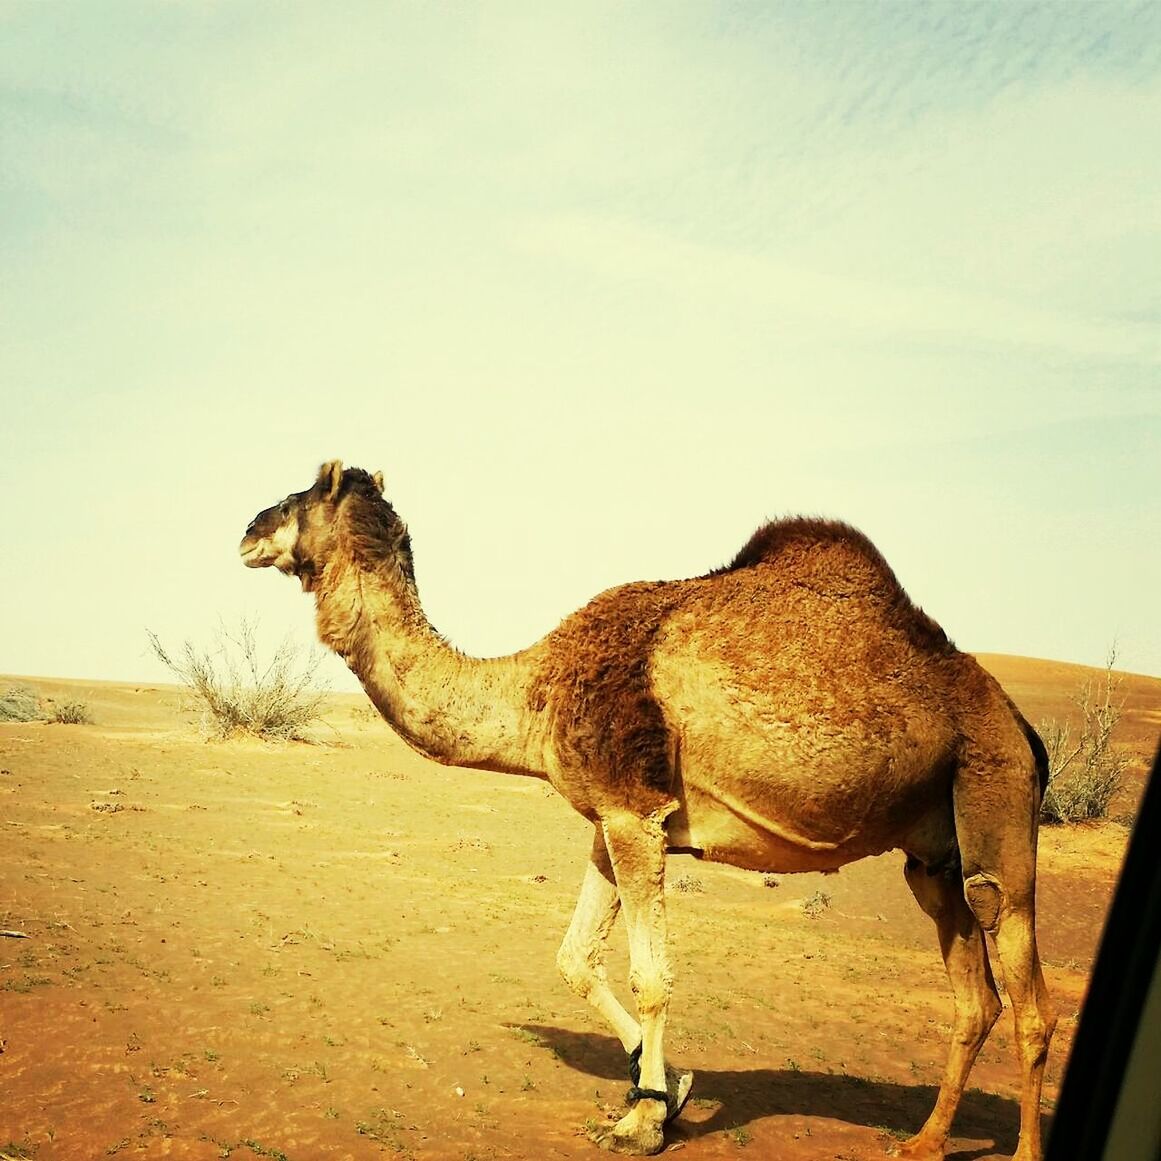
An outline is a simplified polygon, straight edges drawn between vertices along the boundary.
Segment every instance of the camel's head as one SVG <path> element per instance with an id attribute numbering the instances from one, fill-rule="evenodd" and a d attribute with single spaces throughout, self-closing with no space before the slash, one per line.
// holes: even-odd
<path id="1" fill-rule="evenodd" d="M 393 510 L 382 500 L 383 480 L 381 473 L 370 474 L 355 468 L 345 469 L 338 460 L 323 464 L 315 483 L 305 491 L 294 493 L 258 514 L 249 525 L 239 547 L 243 562 L 253 568 L 273 566 L 285 574 L 299 576 L 304 590 L 309 591 L 314 587 L 315 580 L 339 548 L 345 522 L 339 516 L 353 504 L 366 507 L 376 505 L 394 517 Z"/>

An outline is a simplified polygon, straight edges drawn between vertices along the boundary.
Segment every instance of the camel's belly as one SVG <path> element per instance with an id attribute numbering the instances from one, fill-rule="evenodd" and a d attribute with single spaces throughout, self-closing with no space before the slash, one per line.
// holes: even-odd
<path id="1" fill-rule="evenodd" d="M 735 801 L 729 804 L 688 787 L 682 807 L 667 819 L 667 833 L 671 851 L 688 851 L 697 857 L 753 870 L 784 873 L 833 870 L 862 857 L 889 849 L 895 843 L 879 841 L 856 825 L 836 837 L 819 838 L 803 827 L 785 819 L 764 816 L 759 808 Z"/>

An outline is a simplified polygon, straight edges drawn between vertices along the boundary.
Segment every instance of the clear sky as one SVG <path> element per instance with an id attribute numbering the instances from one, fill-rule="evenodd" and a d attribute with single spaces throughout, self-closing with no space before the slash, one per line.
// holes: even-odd
<path id="1" fill-rule="evenodd" d="M 286 577 L 242 569 L 236 543 L 256 511 L 309 484 L 324 458 L 381 471 L 413 537 L 420 590 L 433 623 L 463 650 L 492 655 L 525 646 L 597 591 L 625 580 L 698 574 L 727 560 L 762 519 L 799 511 L 847 519 L 872 536 L 911 593 L 963 647 L 1100 664 L 1115 638 L 1123 668 L 1161 675 L 1161 5 L 1154 4 L 597 3 L 5 2 L 0 16 L 0 673 L 164 680 L 145 635 L 207 643 L 219 621 L 257 614 L 265 637 L 313 641 L 312 602 Z M 324 671 L 338 689 L 346 671 L 332 658 Z"/>

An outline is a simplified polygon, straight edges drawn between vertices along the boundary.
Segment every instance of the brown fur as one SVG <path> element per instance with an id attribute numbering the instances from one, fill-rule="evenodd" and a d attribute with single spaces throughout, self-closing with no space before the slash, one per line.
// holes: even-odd
<path id="1" fill-rule="evenodd" d="M 770 677 L 797 698 L 809 693 L 795 677 L 805 666 L 798 649 L 805 643 L 818 679 L 813 695 L 835 723 L 845 713 L 870 729 L 883 714 L 873 701 L 840 709 L 826 693 L 840 686 L 851 663 L 872 652 L 872 668 L 888 674 L 912 663 L 915 652 L 933 661 L 960 655 L 939 627 L 912 603 L 883 558 L 863 534 L 843 523 L 797 518 L 763 525 L 728 566 L 686 581 L 632 583 L 606 591 L 565 620 L 550 636 L 528 695 L 531 709 L 550 712 L 556 744 L 598 784 L 606 801 L 647 813 L 673 795 L 677 742 L 666 722 L 652 685 L 650 662 L 657 636 L 674 610 L 702 609 L 707 622 L 732 607 L 768 625 L 782 621 L 791 664 L 778 667 L 779 645 L 772 646 L 771 665 L 791 671 Z M 808 623 L 825 633 L 835 663 L 829 671 L 820 673 L 818 653 L 801 630 Z M 718 642 L 726 663 L 753 666 L 754 659 L 731 653 L 729 636 Z M 873 634 L 864 631 L 868 607 L 875 609 Z"/>
<path id="2" fill-rule="evenodd" d="M 775 561 L 784 548 L 793 544 L 818 545 L 828 543 L 838 543 L 850 546 L 854 553 L 866 559 L 893 584 L 897 584 L 893 573 L 882 556 L 865 535 L 843 522 L 807 517 L 789 517 L 779 520 L 766 522 L 755 531 L 729 564 L 712 571 L 710 576 L 736 571 Z"/>
<path id="3" fill-rule="evenodd" d="M 411 587 L 415 586 L 414 562 L 411 541 L 407 527 L 389 502 L 381 496 L 374 480 L 370 475 L 357 469 L 348 469 L 344 472 L 343 489 L 347 498 L 345 522 L 353 562 L 371 572 L 387 566 L 398 568 Z"/>
<path id="4" fill-rule="evenodd" d="M 566 764 L 584 766 L 594 791 L 582 811 L 587 814 L 612 806 L 631 806 L 646 814 L 673 798 L 672 744 L 665 719 L 652 689 L 649 661 L 659 628 L 681 593 L 674 584 L 641 582 L 613 589 L 599 596 L 567 620 L 550 635 L 527 696 L 530 709 L 549 714 L 554 742 Z"/>
<path id="5" fill-rule="evenodd" d="M 839 522 L 793 518 L 762 526 L 728 566 L 688 580 L 628 584 L 602 593 L 533 647 L 503 659 L 473 660 L 452 649 L 429 625 L 419 603 L 408 529 L 381 493 L 381 476 L 325 463 L 314 486 L 255 517 L 240 548 L 247 565 L 294 572 L 314 595 L 319 636 L 347 660 L 384 716 L 408 743 L 438 761 L 545 777 L 595 826 L 590 867 L 558 961 L 567 981 L 609 1021 L 628 1052 L 639 1046 L 641 1098 L 606 1138 L 611 1148 L 637 1153 L 661 1149 L 664 1123 L 688 1093 L 690 1078 L 665 1067 L 662 1037 L 672 978 L 666 951 L 663 882 L 667 847 L 759 870 L 826 870 L 897 847 L 907 852 L 906 878 L 922 908 L 934 919 L 956 1000 L 956 1023 L 937 1108 L 902 1152 L 914 1158 L 941 1158 L 953 1115 L 976 1052 L 1000 1011 L 982 928 L 993 932 L 1015 1011 L 1022 1070 L 1020 1161 L 1039 1157 L 1039 1101 L 1045 1054 L 1054 1023 L 1034 942 L 1036 816 L 1047 767 L 1043 743 L 992 678 L 909 599 L 882 556 L 861 533 Z M 603 945 L 619 908 L 628 926 L 635 1020 L 616 999 L 603 976 Z"/>
<path id="6" fill-rule="evenodd" d="M 854 587 L 865 592 L 876 589 L 894 624 L 905 631 L 917 649 L 933 652 L 951 652 L 955 648 L 940 626 L 913 604 L 885 559 L 865 534 L 845 523 L 805 517 L 794 517 L 763 524 L 751 537 L 730 563 L 710 573 L 710 577 L 766 565 L 782 565 L 787 554 L 811 554 L 824 565 L 813 578 L 820 591 L 836 599 L 851 595 L 851 567 L 858 561 L 861 576 Z M 845 568 L 835 568 L 835 562 L 840 559 L 850 562 Z M 804 579 L 798 583 L 812 583 Z"/>

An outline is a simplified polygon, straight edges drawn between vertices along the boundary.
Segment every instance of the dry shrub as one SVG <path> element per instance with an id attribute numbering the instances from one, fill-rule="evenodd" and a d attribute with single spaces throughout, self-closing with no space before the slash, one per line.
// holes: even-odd
<path id="1" fill-rule="evenodd" d="M 1113 647 L 1109 651 L 1104 672 L 1099 678 L 1086 680 L 1073 701 L 1079 711 L 1079 725 L 1051 718 L 1041 721 L 1040 732 L 1049 756 L 1049 779 L 1041 807 L 1041 815 L 1048 823 L 1062 823 L 1107 817 L 1111 803 L 1120 787 L 1130 760 L 1126 754 L 1114 748 L 1112 737 L 1123 711 L 1124 699 L 1120 695 L 1121 678 L 1113 673 L 1117 650 Z"/>
<path id="2" fill-rule="evenodd" d="M 12 686 L 0 694 L 0 722 L 25 722 L 43 719 L 44 714 L 40 699 L 35 690 L 27 686 Z"/>
<path id="3" fill-rule="evenodd" d="M 823 913 L 829 909 L 832 903 L 832 895 L 822 890 L 818 890 L 802 902 L 802 911 L 805 916 L 812 919 L 820 917 Z"/>
<path id="4" fill-rule="evenodd" d="M 236 634 L 220 627 L 212 649 L 199 649 L 187 640 L 178 656 L 170 655 L 153 632 L 147 631 L 153 652 L 195 696 L 202 706 L 207 730 L 220 738 L 245 733 L 268 739 L 308 740 L 305 730 L 321 717 L 325 691 L 315 687 L 314 679 L 322 657 L 314 651 L 305 654 L 289 640 L 284 640 L 266 664 L 260 659 L 253 623 L 243 618 Z"/>
<path id="5" fill-rule="evenodd" d="M 78 699 L 54 704 L 49 720 L 54 723 L 63 724 L 91 724 L 93 720 L 88 704 Z"/>

